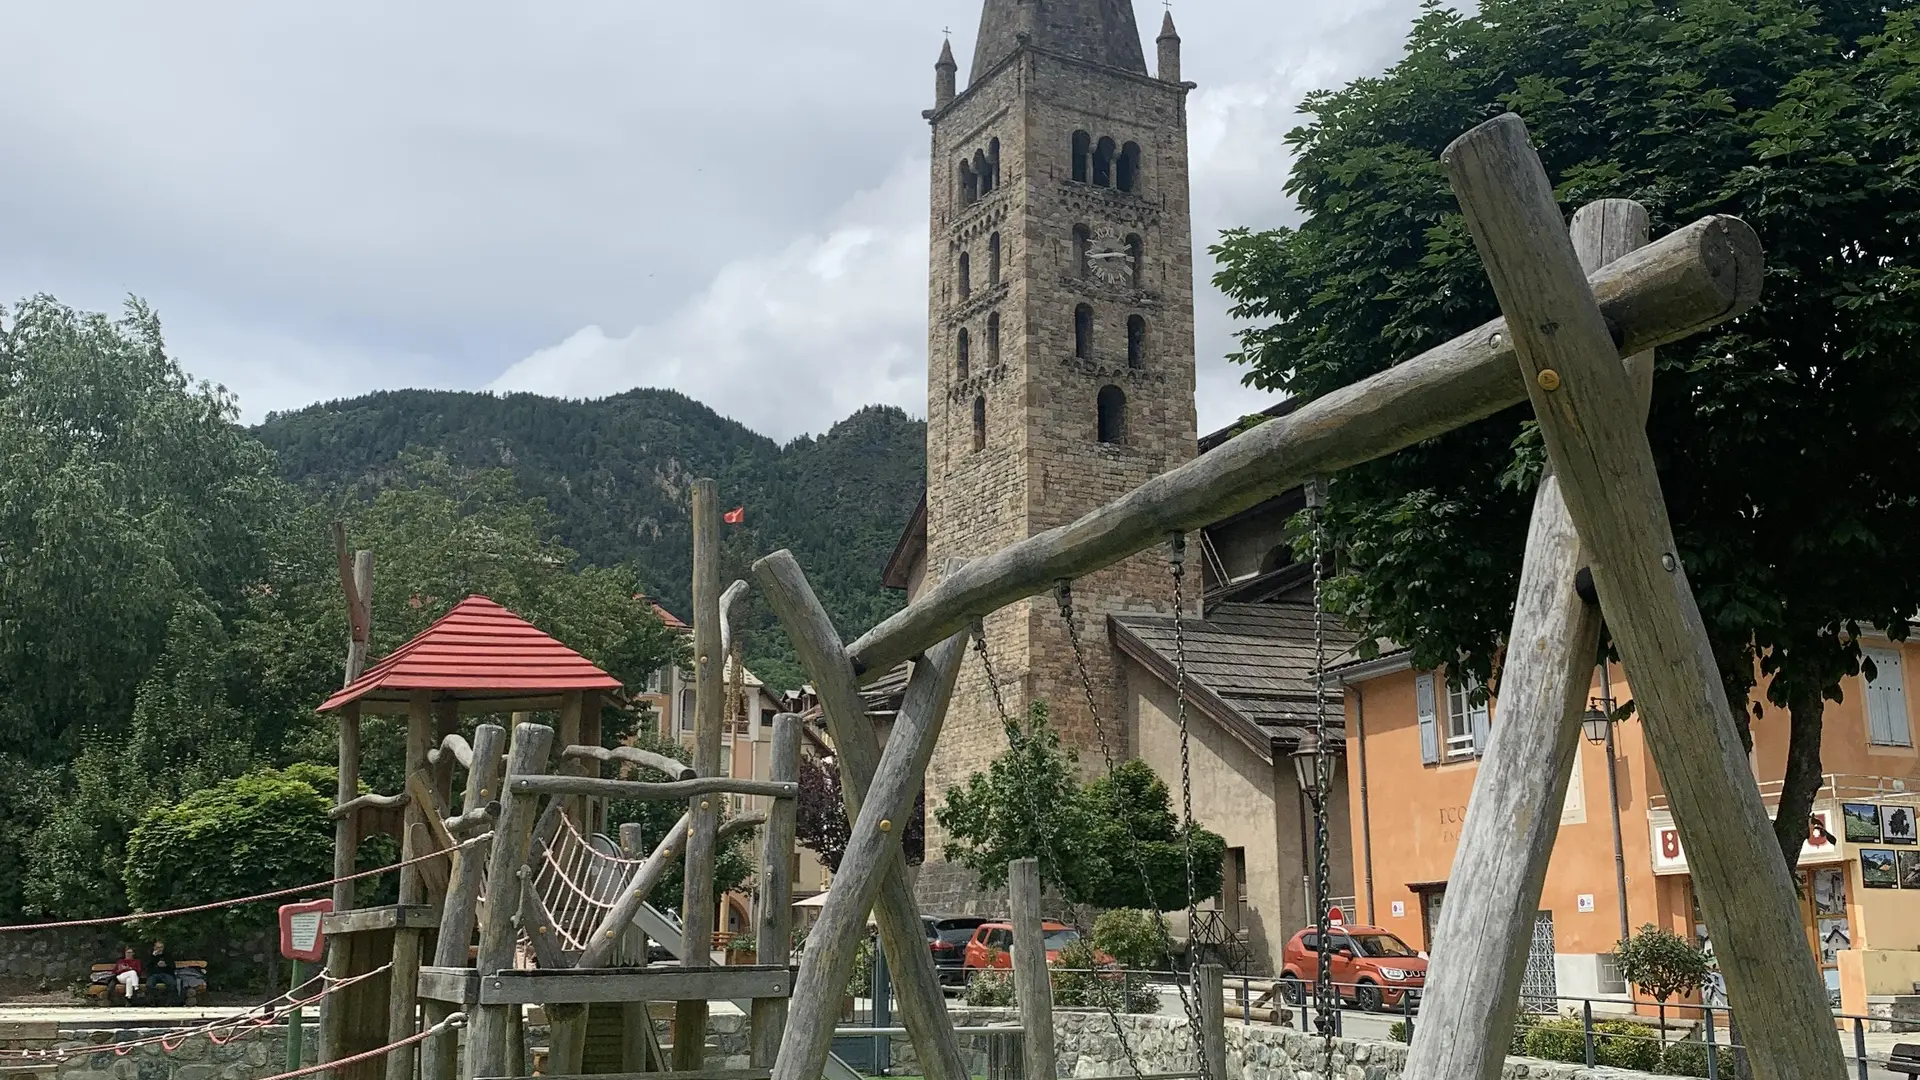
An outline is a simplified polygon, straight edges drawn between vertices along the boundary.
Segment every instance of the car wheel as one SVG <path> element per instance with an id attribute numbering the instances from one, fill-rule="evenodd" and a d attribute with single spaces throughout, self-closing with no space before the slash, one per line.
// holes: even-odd
<path id="1" fill-rule="evenodd" d="M 1357 986 L 1355 990 L 1355 1005 L 1364 1012 L 1379 1012 L 1383 1003 L 1383 994 L 1378 986 L 1370 982 L 1362 981 Z"/>
<path id="2" fill-rule="evenodd" d="M 1281 994 L 1288 1005 L 1298 1007 L 1306 1001 L 1306 985 L 1298 976 L 1289 973 L 1284 975 L 1281 980 Z"/>

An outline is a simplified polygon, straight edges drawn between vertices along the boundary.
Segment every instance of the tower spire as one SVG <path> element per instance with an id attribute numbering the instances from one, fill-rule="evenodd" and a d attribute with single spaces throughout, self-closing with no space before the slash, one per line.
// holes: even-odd
<path id="1" fill-rule="evenodd" d="M 1079 59 L 1143 75 L 1148 72 L 1131 0 L 985 0 L 970 82 L 977 82 L 1024 43 Z"/>
<path id="2" fill-rule="evenodd" d="M 935 109 L 943 108 L 955 98 L 957 91 L 957 62 L 953 54 L 950 37 L 943 44 L 942 50 L 936 64 L 936 94 Z"/>
<path id="3" fill-rule="evenodd" d="M 1171 4 L 1169 0 L 1157 42 L 1158 50 L 1158 78 L 1163 81 L 1177 83 L 1181 82 L 1181 41 L 1175 26 L 1171 10 Z"/>

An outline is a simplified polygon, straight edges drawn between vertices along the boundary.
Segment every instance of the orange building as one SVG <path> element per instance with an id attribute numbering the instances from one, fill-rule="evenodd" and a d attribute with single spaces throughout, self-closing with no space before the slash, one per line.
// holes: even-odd
<path id="1" fill-rule="evenodd" d="M 1823 784 L 1800 863 L 1803 920 L 1809 948 L 1819 954 L 1835 1004 L 1861 1015 L 1920 984 L 1920 848 L 1914 833 L 1920 810 L 1920 700 L 1905 687 L 1905 674 L 1920 668 L 1920 646 L 1871 637 L 1863 642 L 1878 674 L 1846 681 L 1843 701 L 1828 703 L 1822 738 Z M 1432 941 L 1486 736 L 1498 717 L 1497 703 L 1476 707 L 1470 694 L 1449 687 L 1444 672 L 1415 671 L 1403 650 L 1369 660 L 1349 660 L 1333 670 L 1345 688 L 1348 774 L 1357 915 L 1426 948 Z M 1643 736 L 1642 721 L 1636 716 L 1613 726 L 1619 831 L 1617 865 L 1606 746 L 1582 739 L 1545 885 L 1523 993 L 1630 1001 L 1609 954 L 1626 927 L 1652 923 L 1705 942 L 1682 847 Z M 1751 765 L 1769 809 L 1777 804 L 1790 724 L 1785 710 L 1766 705 L 1753 726 Z M 1632 694 L 1618 665 L 1610 668 L 1611 696 L 1624 703 Z M 1603 696 L 1597 671 L 1593 697 Z"/>

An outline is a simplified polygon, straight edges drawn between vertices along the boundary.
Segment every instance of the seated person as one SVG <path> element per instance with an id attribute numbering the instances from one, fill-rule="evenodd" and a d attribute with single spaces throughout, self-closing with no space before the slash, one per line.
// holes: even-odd
<path id="1" fill-rule="evenodd" d="M 130 1004 L 141 982 L 142 964 L 135 956 L 133 946 L 124 947 L 122 956 L 114 965 L 113 978 L 120 988 L 122 997 Z"/>
<path id="2" fill-rule="evenodd" d="M 165 953 L 164 941 L 154 941 L 149 963 L 150 969 L 146 974 L 146 983 L 150 1000 L 178 1005 L 180 996 L 180 986 L 173 959 Z"/>

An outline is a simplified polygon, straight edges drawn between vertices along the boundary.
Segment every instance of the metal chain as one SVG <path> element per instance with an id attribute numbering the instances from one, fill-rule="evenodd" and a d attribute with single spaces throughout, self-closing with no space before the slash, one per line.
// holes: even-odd
<path id="1" fill-rule="evenodd" d="M 1330 733 L 1327 708 L 1324 568 L 1326 488 L 1318 477 L 1306 484 L 1306 500 L 1310 518 L 1314 607 L 1315 681 L 1315 782 L 1313 796 L 1315 850 L 1314 879 L 1318 960 L 1315 983 L 1316 1027 L 1323 1040 L 1323 1075 L 1328 1080 L 1335 1077 L 1335 1034 L 1338 1022 L 1338 1002 L 1331 972 L 1331 921 L 1327 895 L 1330 885 L 1329 849 Z"/>
<path id="2" fill-rule="evenodd" d="M 1171 534 L 1170 568 L 1173 578 L 1180 736 L 1182 751 L 1182 778 L 1187 888 L 1187 907 L 1189 936 L 1197 920 L 1192 849 L 1191 781 L 1187 753 L 1183 611 L 1183 591 L 1185 544 L 1183 533 Z M 1056 592 L 1112 791 L 1117 801 L 1116 762 L 1100 712 L 1074 614 L 1070 580 L 1062 579 L 1056 586 Z M 1129 830 L 1129 853 L 1140 877 L 1143 893 L 1152 908 L 1163 951 L 1171 958 L 1175 945 L 1159 907 L 1137 837 Z M 1197 1039 L 1202 1026 L 1197 1000 L 1176 977 L 1175 987 L 1195 1038 L 1200 1080 L 1209 1080 L 1210 1072 L 1203 1045 Z M 1132 1051 L 1120 1037 L 1131 1062 Z M 1115 1016 L 1116 1035 L 1120 1033 L 1118 1020 Z"/>

